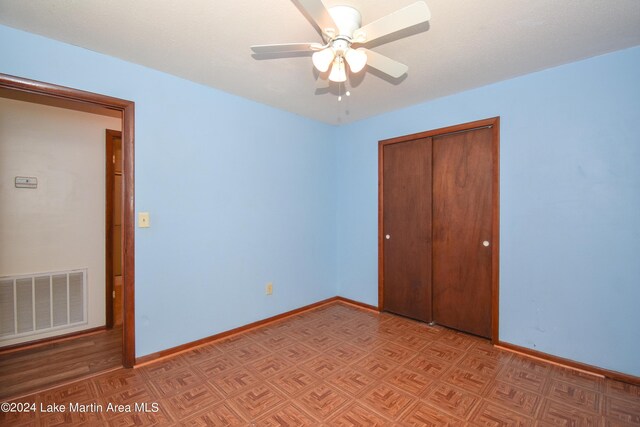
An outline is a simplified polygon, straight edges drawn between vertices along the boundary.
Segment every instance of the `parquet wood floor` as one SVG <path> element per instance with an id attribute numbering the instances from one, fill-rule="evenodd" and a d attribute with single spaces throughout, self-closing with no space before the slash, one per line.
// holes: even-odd
<path id="1" fill-rule="evenodd" d="M 119 370 L 20 399 L 38 405 L 35 412 L 0 414 L 0 425 L 104 424 L 119 425 L 359 426 L 555 426 L 640 426 L 640 387 L 603 379 L 494 348 L 487 341 L 443 328 L 430 326 L 385 313 L 378 314 L 340 303 L 334 303 L 132 370 Z M 93 405 L 93 412 L 69 412 L 69 403 Z M 67 408 L 65 413 L 43 412 L 39 405 L 55 404 Z M 131 405 L 128 412 L 109 408 L 109 404 Z M 135 405 L 148 404 L 146 412 Z"/>
<path id="2" fill-rule="evenodd" d="M 114 328 L 108 330 L 59 342 L 45 344 L 0 355 L 0 400 L 13 396 L 23 395 L 55 385 L 65 383 L 122 366 L 122 328 Z"/>

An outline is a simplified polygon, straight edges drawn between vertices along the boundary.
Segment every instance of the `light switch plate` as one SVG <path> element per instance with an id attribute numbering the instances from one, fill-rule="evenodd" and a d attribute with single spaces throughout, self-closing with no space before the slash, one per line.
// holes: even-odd
<path id="1" fill-rule="evenodd" d="M 139 212 L 138 215 L 138 227 L 141 228 L 146 228 L 150 227 L 150 216 L 148 212 Z"/>

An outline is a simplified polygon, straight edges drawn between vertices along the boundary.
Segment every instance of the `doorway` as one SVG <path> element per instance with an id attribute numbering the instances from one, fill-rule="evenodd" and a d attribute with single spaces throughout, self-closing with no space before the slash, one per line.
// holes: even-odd
<path id="1" fill-rule="evenodd" d="M 379 309 L 426 322 L 431 322 L 498 341 L 498 266 L 499 170 L 499 117 L 435 130 L 381 141 L 379 145 Z"/>
<path id="2" fill-rule="evenodd" d="M 123 320 L 122 347 L 122 366 L 130 368 L 135 364 L 134 299 L 134 156 L 134 102 L 65 87 L 3 74 L 0 74 L 0 90 L 9 96 L 17 96 L 30 98 L 31 102 L 71 109 L 93 112 L 106 109 L 117 112 L 122 116 L 122 162 L 123 166 L 122 179 L 122 256 Z"/>

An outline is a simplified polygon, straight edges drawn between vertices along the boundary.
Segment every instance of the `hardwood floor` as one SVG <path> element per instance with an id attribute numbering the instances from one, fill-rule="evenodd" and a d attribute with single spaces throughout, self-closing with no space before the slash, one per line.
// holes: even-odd
<path id="1" fill-rule="evenodd" d="M 55 424 L 167 425 L 316 426 L 428 426 L 461 425 L 490 426 L 543 426 L 560 425 L 583 426 L 640 426 L 640 387 L 608 380 L 494 348 L 485 340 L 384 313 L 379 314 L 340 303 L 334 303 L 131 370 L 122 369 L 20 399 L 15 402 L 36 404 L 35 411 L 0 413 L 0 425 Z M 64 413 L 47 411 L 47 404 L 66 408 Z"/>
<path id="2" fill-rule="evenodd" d="M 0 355 L 0 399 L 23 395 L 55 385 L 65 383 L 122 366 L 122 328 L 116 328 L 60 342 L 41 345 Z"/>

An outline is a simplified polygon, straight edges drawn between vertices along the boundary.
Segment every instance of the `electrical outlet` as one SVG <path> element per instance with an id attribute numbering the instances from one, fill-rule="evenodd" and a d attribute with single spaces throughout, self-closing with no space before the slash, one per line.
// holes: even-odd
<path id="1" fill-rule="evenodd" d="M 272 295 L 273 291 L 273 284 L 270 282 L 266 284 L 265 290 L 265 294 L 268 295 Z"/>

